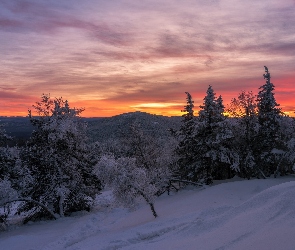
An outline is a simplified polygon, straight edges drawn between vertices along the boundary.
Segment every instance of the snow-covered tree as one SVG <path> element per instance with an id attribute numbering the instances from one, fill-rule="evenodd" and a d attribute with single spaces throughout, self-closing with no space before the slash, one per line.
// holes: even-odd
<path id="1" fill-rule="evenodd" d="M 255 149 L 258 155 L 257 156 L 259 166 L 262 168 L 264 175 L 271 175 L 274 171 L 273 167 L 275 162 L 274 157 L 275 157 L 274 150 L 280 147 L 280 141 L 279 134 L 281 115 L 282 113 L 280 108 L 279 108 L 274 96 L 274 85 L 270 81 L 271 77 L 267 67 L 265 66 L 265 74 L 263 74 L 264 79 L 266 79 L 266 83 L 260 87 L 260 90 L 257 97 L 258 115 L 259 127 L 259 131 L 256 142 L 257 148 Z"/>
<path id="2" fill-rule="evenodd" d="M 186 113 L 183 115 L 182 115 L 185 119 L 186 120 L 192 120 L 194 116 L 194 102 L 190 93 L 189 92 L 185 92 L 185 93 L 187 96 L 186 98 L 187 104 L 188 105 L 184 106 L 184 110 L 181 111 L 184 112 Z"/>
<path id="3" fill-rule="evenodd" d="M 5 229 L 7 228 L 6 219 L 7 217 L 12 215 L 10 208 L 12 206 L 11 201 L 19 198 L 19 194 L 23 188 L 31 183 L 31 176 L 27 168 L 24 167 L 20 159 L 20 149 L 16 147 L 0 147 L 0 225 L 2 219 L 2 228 Z"/>
<path id="4" fill-rule="evenodd" d="M 258 118 L 260 125 L 260 133 L 263 138 L 264 136 L 264 142 L 266 147 L 272 147 L 275 142 L 279 128 L 279 124 L 281 112 L 281 108 L 276 108 L 280 105 L 276 101 L 273 93 L 274 89 L 274 85 L 270 81 L 270 74 L 267 67 L 265 65 L 265 74 L 263 74 L 264 79 L 266 79 L 266 83 L 259 88 L 260 90 L 258 94 L 257 100 L 258 106 Z"/>
<path id="5" fill-rule="evenodd" d="M 22 161 L 20 157 L 21 151 L 21 149 L 17 147 L 1 147 L 0 150 L 0 179 L 4 180 L 5 179 L 9 180 L 11 184 L 14 189 L 20 191 L 30 184 L 32 180 L 32 177 L 29 170 L 22 163 Z"/>
<path id="6" fill-rule="evenodd" d="M 112 148 L 112 152 L 106 153 L 100 159 L 95 172 L 104 184 L 112 188 L 116 199 L 125 205 L 132 206 L 135 204 L 138 197 L 142 197 L 149 205 L 155 217 L 157 216 L 153 204 L 155 198 L 165 192 L 169 186 L 174 167 L 174 163 L 173 148 L 174 150 L 173 140 L 163 140 L 160 138 L 156 138 L 146 133 L 139 122 L 134 122 L 129 127 L 126 133 L 124 131 L 115 143 L 115 148 Z"/>
<path id="7" fill-rule="evenodd" d="M 179 143 L 176 152 L 179 158 L 178 162 L 179 164 L 180 178 L 195 182 L 199 182 L 207 184 L 212 184 L 213 178 L 220 179 L 231 177 L 232 173 L 232 169 L 238 168 L 238 155 L 230 149 L 230 141 L 233 136 L 230 126 L 230 124 L 224 115 L 224 107 L 222 97 L 220 96 L 216 98 L 213 88 L 209 85 L 204 101 L 203 105 L 200 106 L 199 116 L 195 117 L 193 114 L 193 102 L 190 95 L 187 92 L 187 104 L 184 110 L 187 113 L 183 115 L 184 118 L 182 127 L 178 133 Z"/>
<path id="8" fill-rule="evenodd" d="M 193 163 L 194 165 L 195 145 L 195 140 L 194 136 L 195 124 L 196 119 L 194 115 L 194 102 L 190 93 L 185 92 L 187 96 L 186 99 L 187 103 L 182 112 L 186 112 L 181 116 L 183 117 L 182 124 L 179 131 L 176 134 L 178 138 L 179 143 L 176 149 L 176 152 L 178 156 L 178 177 L 181 179 L 188 179 L 188 178 L 194 170 Z"/>
<path id="9" fill-rule="evenodd" d="M 142 197 L 149 205 L 154 217 L 158 217 L 154 207 L 154 201 L 157 196 L 158 189 L 162 184 L 158 178 L 159 175 L 163 175 L 160 169 L 149 169 L 143 166 L 137 166 L 137 158 L 121 157 L 117 159 L 112 155 L 103 155 L 100 159 L 94 171 L 98 178 L 102 180 L 104 184 L 112 188 L 113 194 L 117 201 L 126 206 L 131 207 L 135 205 L 137 198 Z"/>
<path id="10" fill-rule="evenodd" d="M 281 138 L 280 145 L 280 150 L 276 149 L 273 153 L 277 152 L 275 156 L 276 160 L 276 169 L 274 175 L 275 177 L 280 174 L 281 175 L 285 175 L 289 173 L 294 173 L 295 171 L 295 119 L 287 116 L 282 116 L 280 122 L 279 138 Z"/>
<path id="11" fill-rule="evenodd" d="M 17 196 L 17 192 L 16 190 L 12 188 L 11 183 L 10 181 L 5 178 L 6 179 L 0 179 L 0 208 L 2 208 L 4 207 L 0 213 L 0 231 L 6 230 L 7 228 L 7 224 L 6 220 L 8 216 L 9 210 L 7 212 L 6 206 L 7 202 L 16 198 Z"/>
<path id="12" fill-rule="evenodd" d="M 13 139 L 7 135 L 4 129 L 0 125 L 0 212 L 0 232 L 1 228 L 5 230 L 7 228 L 6 219 L 10 213 L 10 201 L 18 198 L 20 190 L 24 189 L 24 186 L 29 185 L 31 178 L 30 174 L 27 168 L 23 166 L 20 157 L 20 148 L 16 147 L 9 147 L 5 145 L 8 140 Z"/>
<path id="13" fill-rule="evenodd" d="M 295 172 L 295 137 L 292 137 L 287 143 L 287 151 L 285 153 L 285 158 L 290 165 L 291 165 L 293 172 Z M 289 172 L 287 171 L 292 172 L 288 169 L 286 168 L 282 171 Z M 281 168 L 279 168 L 280 166 L 278 165 L 278 171 L 280 171 L 282 172 Z"/>
<path id="14" fill-rule="evenodd" d="M 208 127 L 212 127 L 213 124 L 224 120 L 224 107 L 222 98 L 220 95 L 217 99 L 215 95 L 215 93 L 211 85 L 210 84 L 207 90 L 203 105 L 200 106 L 199 117 L 203 123 L 204 122 Z"/>
<path id="15" fill-rule="evenodd" d="M 33 183 L 25 188 L 22 193 L 22 197 L 27 197 L 36 201 L 51 209 L 55 213 L 63 216 L 78 210 L 89 209 L 96 194 L 100 189 L 100 182 L 92 172 L 95 161 L 92 162 L 91 149 L 87 142 L 86 129 L 86 125 L 79 116 L 83 109 L 70 108 L 68 102 L 61 98 L 51 99 L 49 95 L 43 95 L 41 101 L 36 103 L 33 107 L 38 116 L 33 116 L 31 111 L 29 111 L 30 122 L 36 127 L 23 153 L 22 157 L 24 164 L 30 171 L 33 177 Z M 42 210 L 35 208 L 36 203 L 31 203 L 25 205 L 22 209 L 32 211 L 33 216 L 44 216 Z"/>
<path id="16" fill-rule="evenodd" d="M 0 206 L 4 206 L 3 205 L 11 200 L 16 199 L 18 195 L 16 190 L 12 188 L 11 182 L 7 179 L 6 178 L 2 180 L 0 180 Z"/>
<path id="17" fill-rule="evenodd" d="M 125 157 L 134 158 L 136 161 L 136 166 L 146 169 L 147 171 L 151 171 L 155 173 L 151 182 L 156 183 L 157 190 L 156 194 L 161 195 L 166 189 L 169 184 L 169 180 L 174 170 L 174 164 L 175 160 L 173 155 L 174 141 L 172 140 L 157 138 L 147 134 L 142 127 L 140 123 L 134 123 L 129 126 L 128 134 L 122 133 L 120 140 L 120 144 L 122 148 L 121 153 L 117 158 L 121 157 Z"/>
<path id="18" fill-rule="evenodd" d="M 195 147 L 194 164 L 194 172 L 192 172 L 192 179 L 195 180 L 201 181 L 207 184 L 211 184 L 214 178 L 218 178 L 232 177 L 231 169 L 234 169 L 238 167 L 238 157 L 235 152 L 231 151 L 230 146 L 230 141 L 233 136 L 228 121 L 224 115 L 224 105 L 221 96 L 217 98 L 211 86 L 208 87 L 207 94 L 204 99 L 204 103 L 200 107 L 199 116 L 196 122 L 194 134 L 194 139 L 196 143 Z"/>

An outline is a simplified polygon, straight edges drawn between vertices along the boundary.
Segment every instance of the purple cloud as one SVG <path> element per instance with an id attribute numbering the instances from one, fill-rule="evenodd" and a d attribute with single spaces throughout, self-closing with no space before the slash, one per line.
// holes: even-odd
<path id="1" fill-rule="evenodd" d="M 16 32 L 20 31 L 20 27 L 25 32 L 31 31 L 39 33 L 56 33 L 63 29 L 73 28 L 81 30 L 89 34 L 88 35 L 101 42 L 114 45 L 128 45 L 129 33 L 123 30 L 123 27 L 115 28 L 104 22 L 95 22 L 87 21 L 77 18 L 69 11 L 57 8 L 53 6 L 47 5 L 44 3 L 24 1 L 12 1 L 12 3 L 6 4 L 4 5 L 10 12 L 11 19 L 0 19 L 0 29 L 5 29 L 10 28 Z"/>

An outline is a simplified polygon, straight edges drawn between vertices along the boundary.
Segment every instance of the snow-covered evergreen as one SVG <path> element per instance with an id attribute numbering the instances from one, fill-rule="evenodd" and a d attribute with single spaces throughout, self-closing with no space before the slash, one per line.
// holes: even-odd
<path id="1" fill-rule="evenodd" d="M 257 97 L 258 116 L 259 128 L 258 136 L 256 138 L 256 147 L 254 148 L 256 152 L 257 163 L 261 169 L 264 175 L 268 176 L 274 173 L 275 169 L 270 166 L 274 166 L 276 162 L 276 152 L 279 152 L 275 149 L 279 149 L 282 147 L 281 143 L 281 139 L 279 134 L 280 126 L 281 115 L 282 113 L 280 108 L 279 108 L 274 96 L 274 85 L 270 81 L 271 77 L 267 67 L 265 66 L 265 74 L 263 74 L 264 79 L 266 79 L 266 83 L 259 88 L 260 90 Z"/>
<path id="2" fill-rule="evenodd" d="M 182 112 L 186 112 L 181 116 L 183 117 L 182 124 L 179 131 L 176 134 L 178 138 L 179 143 L 176 149 L 176 152 L 178 156 L 178 171 L 177 176 L 181 179 L 190 179 L 191 174 L 194 170 L 194 164 L 195 146 L 196 142 L 194 136 L 195 125 L 196 119 L 194 115 L 194 102 L 190 93 L 189 92 L 185 92 L 187 96 L 186 99 L 187 103 Z"/>
<path id="3" fill-rule="evenodd" d="M 230 178 L 232 174 L 230 170 L 238 168 L 238 156 L 230 149 L 230 141 L 233 137 L 230 125 L 224 114 L 224 107 L 222 98 L 220 95 L 217 99 L 213 89 L 210 85 L 207 91 L 207 95 L 205 96 L 203 105 L 200 106 L 199 116 L 196 123 L 196 127 L 194 135 L 197 143 L 197 146 L 195 154 L 196 163 L 195 168 L 195 174 L 197 175 L 197 179 L 201 180 L 208 184 L 212 183 L 213 177 L 217 179 Z"/>
<path id="4" fill-rule="evenodd" d="M 269 140 L 273 140 L 277 135 L 279 119 L 280 119 L 281 109 L 279 108 L 274 96 L 274 87 L 273 83 L 269 82 L 271 77 L 267 67 L 265 65 L 265 74 L 263 74 L 264 79 L 266 79 L 266 83 L 259 88 L 260 90 L 257 97 L 258 115 L 259 122 L 261 126 L 260 130 L 263 135 L 267 134 Z"/>
<path id="5" fill-rule="evenodd" d="M 180 142 L 176 151 L 180 158 L 180 171 L 182 171 L 182 177 L 192 181 L 202 182 L 207 184 L 211 184 L 214 178 L 223 178 L 232 176 L 231 169 L 234 169 L 238 167 L 238 156 L 230 148 L 230 140 L 233 136 L 230 126 L 224 115 L 224 107 L 222 97 L 220 96 L 216 98 L 213 88 L 209 85 L 204 101 L 203 105 L 200 106 L 199 116 L 195 118 L 195 117 L 191 115 L 190 94 L 187 98 L 187 114 L 184 115 L 184 124 L 180 130 Z"/>
<path id="6" fill-rule="evenodd" d="M 96 194 L 100 189 L 100 182 L 92 173 L 93 167 L 96 162 L 92 160 L 91 147 L 87 144 L 86 125 L 78 116 L 83 111 L 80 109 L 70 109 L 68 102 L 60 98 L 53 100 L 47 95 L 43 95 L 41 102 L 37 102 L 34 107 L 38 116 L 34 117 L 30 111 L 30 118 L 32 123 L 36 128 L 22 153 L 22 157 L 24 164 L 30 171 L 34 181 L 24 189 L 21 196 L 30 198 L 43 204 L 49 208 L 55 213 L 63 216 L 75 211 L 83 209 L 89 209 L 92 201 Z M 35 203 L 25 204 L 22 209 L 31 211 L 33 216 L 44 216 L 44 212 L 35 207 Z"/>

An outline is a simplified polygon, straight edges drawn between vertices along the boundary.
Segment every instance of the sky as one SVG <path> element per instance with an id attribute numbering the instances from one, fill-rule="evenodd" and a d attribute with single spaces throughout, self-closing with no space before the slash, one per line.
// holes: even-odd
<path id="1" fill-rule="evenodd" d="M 67 99 L 71 107 L 84 108 L 83 117 L 106 117 L 128 112 L 141 111 L 169 116 L 180 115 L 186 100 L 185 92 L 189 92 L 195 101 L 196 111 L 202 103 L 208 87 L 211 84 L 217 96 L 222 95 L 225 106 L 242 91 L 252 91 L 256 94 L 265 81 L 263 77 L 265 64 L 271 73 L 271 81 L 275 86 L 275 97 L 283 111 L 294 117 L 295 105 L 294 99 L 295 91 L 295 0 L 149 0 L 69 0 L 65 1 L 51 0 L 0 0 L 0 116 L 25 116 L 34 103 L 40 100 L 43 93 Z"/>

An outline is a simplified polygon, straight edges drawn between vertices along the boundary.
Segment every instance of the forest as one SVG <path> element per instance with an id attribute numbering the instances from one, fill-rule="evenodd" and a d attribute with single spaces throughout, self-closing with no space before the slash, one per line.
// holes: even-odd
<path id="1" fill-rule="evenodd" d="M 190 93 L 185 91 L 186 101 L 180 126 L 171 128 L 164 133 L 151 132 L 140 120 L 129 121 L 117 135 L 102 136 L 103 140 L 94 140 L 89 134 L 87 123 L 82 118 L 83 109 L 70 107 L 68 101 L 60 97 L 52 99 L 49 94 L 43 94 L 40 101 L 36 102 L 28 114 L 28 118 L 34 130 L 31 135 L 23 145 L 12 145 L 8 142 L 13 139 L 0 127 L 0 218 L 1 230 L 6 230 L 13 222 L 12 217 L 18 215 L 23 223 L 44 219 L 56 219 L 70 215 L 78 211 L 90 211 L 96 198 L 105 189 L 111 190 L 117 202 L 127 207 L 134 207 L 139 199 L 144 199 L 154 217 L 158 216 L 155 200 L 165 193 L 176 192 L 188 185 L 200 186 L 211 185 L 214 181 L 229 179 L 236 176 L 247 179 L 264 179 L 293 174 L 295 170 L 295 120 L 283 113 L 275 99 L 275 89 L 271 79 L 269 70 L 266 66 L 263 76 L 265 83 L 260 86 L 257 93 L 242 91 L 226 108 L 221 95 L 217 96 L 212 86 L 209 86 L 198 112 L 194 112 L 195 104 Z"/>

